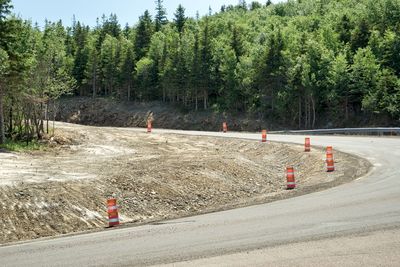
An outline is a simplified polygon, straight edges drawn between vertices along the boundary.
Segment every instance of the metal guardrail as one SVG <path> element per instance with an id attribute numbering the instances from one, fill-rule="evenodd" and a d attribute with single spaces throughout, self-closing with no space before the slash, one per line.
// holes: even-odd
<path id="1" fill-rule="evenodd" d="M 295 134 L 326 135 L 368 135 L 391 136 L 400 136 L 400 128 L 338 128 L 336 129 L 323 129 L 311 130 L 279 131 L 271 132 L 269 133 L 282 134 Z"/>

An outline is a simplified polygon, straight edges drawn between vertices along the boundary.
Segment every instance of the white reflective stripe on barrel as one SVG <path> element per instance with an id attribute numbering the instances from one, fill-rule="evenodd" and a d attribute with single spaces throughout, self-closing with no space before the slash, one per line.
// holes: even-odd
<path id="1" fill-rule="evenodd" d="M 109 208 L 108 206 L 108 211 L 113 211 L 118 209 L 117 206 L 110 206 Z"/>

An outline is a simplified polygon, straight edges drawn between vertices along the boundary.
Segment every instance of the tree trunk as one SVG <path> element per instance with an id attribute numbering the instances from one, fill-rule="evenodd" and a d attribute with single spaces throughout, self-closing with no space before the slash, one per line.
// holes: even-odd
<path id="1" fill-rule="evenodd" d="M 198 92 L 196 87 L 195 94 L 195 110 L 198 111 Z"/>
<path id="2" fill-rule="evenodd" d="M 46 124 L 46 133 L 49 134 L 49 106 L 50 100 L 48 100 L 46 104 L 46 114 L 45 112 L 46 116 L 45 114 Z"/>
<path id="3" fill-rule="evenodd" d="M 316 118 L 316 114 L 315 101 L 313 97 L 311 97 L 312 105 L 313 117 L 312 128 L 315 129 Z"/>
<path id="4" fill-rule="evenodd" d="M 4 124 L 3 101 L 4 96 L 2 90 L 1 86 L 0 88 L 0 144 L 4 144 L 5 142 L 5 129 Z"/>
<path id="5" fill-rule="evenodd" d="M 301 129 L 302 113 L 302 109 L 301 98 L 299 95 L 298 106 L 298 128 Z"/>
<path id="6" fill-rule="evenodd" d="M 53 125 L 53 134 L 52 134 L 54 137 L 55 133 L 55 122 L 57 109 L 56 108 L 56 103 L 54 99 L 53 102 L 53 123 L 52 121 Z"/>
<path id="7" fill-rule="evenodd" d="M 43 133 L 44 133 L 44 125 L 43 112 L 44 108 L 43 110 L 43 103 L 41 103 L 40 106 L 40 113 L 39 111 L 40 117 L 39 122 L 40 128 L 40 132 Z"/>
<path id="8" fill-rule="evenodd" d="M 36 131 L 37 140 L 38 139 L 40 139 L 40 128 L 39 119 L 37 117 L 36 111 L 34 106 L 33 109 L 33 118 L 32 116 L 34 131 Z"/>
<path id="9" fill-rule="evenodd" d="M 94 69 L 93 74 L 93 81 L 92 88 L 93 98 L 96 98 L 96 93 L 97 95 L 96 90 L 96 72 Z"/>
<path id="10" fill-rule="evenodd" d="M 208 105 L 207 104 L 207 90 L 204 90 L 203 95 L 204 93 L 203 98 L 204 96 L 204 110 L 207 110 Z"/>
<path id="11" fill-rule="evenodd" d="M 308 97 L 305 97 L 304 110 L 305 114 L 304 125 L 304 129 L 308 129 L 309 115 L 309 110 Z"/>
<path id="12" fill-rule="evenodd" d="M 14 128 L 13 121 L 13 103 L 14 105 L 13 101 L 14 102 L 12 98 L 11 101 L 9 112 L 9 130 L 10 136 L 12 135 L 13 131 L 13 126 Z"/>
<path id="13" fill-rule="evenodd" d="M 29 139 L 28 126 L 28 120 L 26 117 L 24 120 L 24 125 L 25 125 L 24 129 L 25 133 L 26 142 L 27 146 L 29 143 Z"/>

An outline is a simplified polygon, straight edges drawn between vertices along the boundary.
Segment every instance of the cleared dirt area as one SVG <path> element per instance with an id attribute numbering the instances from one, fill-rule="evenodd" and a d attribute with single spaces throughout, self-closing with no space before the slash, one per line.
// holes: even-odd
<path id="1" fill-rule="evenodd" d="M 20 154 L 0 152 L 0 242 L 5 243 L 83 231 L 101 229 L 107 226 L 106 199 L 112 195 L 118 198 L 120 209 L 120 218 L 123 223 L 134 223 L 139 224 L 209 212 L 276 200 L 323 189 L 348 181 L 362 175 L 368 171 L 369 163 L 361 159 L 342 153 L 334 153 L 337 171 L 331 174 L 325 171 L 325 151 L 313 149 L 311 153 L 304 153 L 302 146 L 276 143 L 206 137 L 185 136 L 168 134 L 146 134 L 145 130 L 137 132 L 131 129 L 91 127 L 67 124 L 59 124 L 55 141 L 59 144 L 47 150 L 26 154 Z M 289 165 L 295 166 L 298 189 L 291 191 L 286 190 L 285 168 Z"/>

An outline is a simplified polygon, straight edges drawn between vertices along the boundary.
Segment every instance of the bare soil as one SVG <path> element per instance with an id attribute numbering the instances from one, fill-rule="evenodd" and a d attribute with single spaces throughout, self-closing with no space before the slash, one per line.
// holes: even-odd
<path id="1" fill-rule="evenodd" d="M 30 153 L 0 153 L 0 243 L 5 243 L 84 231 L 104 229 L 107 225 L 106 198 L 113 196 L 118 198 L 120 209 L 120 218 L 123 223 L 140 224 L 210 212 L 277 200 L 324 189 L 350 180 L 365 174 L 369 168 L 369 163 L 361 159 L 343 153 L 335 152 L 335 159 L 337 172 L 327 174 L 324 160 L 325 156 L 323 151 L 315 149 L 310 153 L 305 153 L 302 146 L 268 142 L 264 144 L 256 141 L 175 135 L 171 134 L 146 134 L 144 130 L 138 132 L 131 129 L 111 128 L 103 128 L 65 124 L 59 124 L 55 138 L 50 140 L 50 146 L 47 150 Z M 286 191 L 285 167 L 290 165 L 295 167 L 298 190 Z"/>

